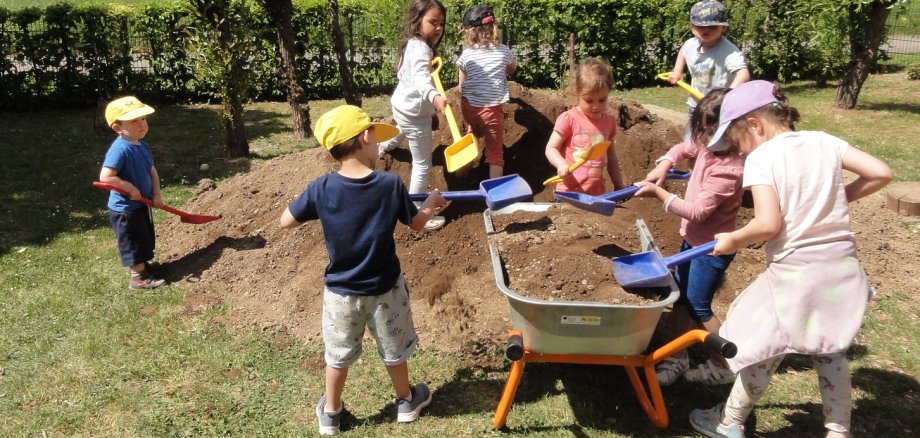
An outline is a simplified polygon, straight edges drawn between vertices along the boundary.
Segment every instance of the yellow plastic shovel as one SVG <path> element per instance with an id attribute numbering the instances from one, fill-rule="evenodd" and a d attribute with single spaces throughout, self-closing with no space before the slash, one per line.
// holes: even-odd
<path id="1" fill-rule="evenodd" d="M 703 99 L 704 94 L 694 87 L 688 84 L 683 81 L 678 81 L 674 84 L 679 86 L 689 93 L 693 97 L 697 100 Z M 657 75 L 657 78 L 664 80 L 667 80 L 669 73 L 661 73 Z"/>
<path id="2" fill-rule="evenodd" d="M 606 152 L 611 143 L 610 141 L 603 141 L 594 144 L 588 148 L 588 150 L 583 153 L 581 157 L 576 160 L 568 169 L 569 173 L 573 172 L 587 161 L 600 159 Z M 555 183 L 558 183 L 562 181 L 562 177 L 557 175 L 552 177 L 551 177 L 543 182 L 544 186 Z"/>
<path id="3" fill-rule="evenodd" d="M 454 143 L 446 148 L 444 152 L 445 156 L 445 161 L 448 172 L 453 172 L 465 166 L 475 160 L 479 153 L 478 145 L 475 138 L 471 133 L 461 136 L 452 110 L 449 104 L 445 104 L 445 114 L 452 136 Z M 440 95 L 446 99 L 447 97 L 441 82 L 439 75 L 442 65 L 442 60 L 439 56 L 431 60 L 430 65 L 433 69 L 431 76 Z"/>

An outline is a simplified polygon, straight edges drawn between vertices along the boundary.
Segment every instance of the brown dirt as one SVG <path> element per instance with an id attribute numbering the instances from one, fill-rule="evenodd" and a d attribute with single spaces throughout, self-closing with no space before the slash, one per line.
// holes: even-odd
<path id="1" fill-rule="evenodd" d="M 323 149 L 312 149 L 271 160 L 250 171 L 220 183 L 216 189 L 199 192 L 185 207 L 189 211 L 223 215 L 223 219 L 204 225 L 183 225 L 173 218 L 158 227 L 160 255 L 170 279 L 191 288 L 184 302 L 188 313 L 199 313 L 210 307 L 225 304 L 232 310 L 215 324 L 246 324 L 293 334 L 307 343 L 319 339 L 322 280 L 327 255 L 318 221 L 293 230 L 282 230 L 277 223 L 282 210 L 315 178 L 335 169 L 335 163 Z M 415 325 L 424 345 L 447 352 L 480 355 L 503 343 L 511 319 L 506 299 L 497 288 L 489 259 L 481 202 L 454 202 L 441 212 L 449 221 L 441 231 L 416 233 L 400 225 L 395 232 L 399 257 L 412 294 Z M 903 219 L 884 207 L 884 195 L 877 194 L 852 206 L 852 220 L 857 232 L 861 258 L 880 297 L 896 291 L 914 293 L 918 290 L 918 236 L 901 225 Z M 557 225 L 573 226 L 579 244 L 566 249 L 570 255 L 589 254 L 607 258 L 639 250 L 635 219 L 644 218 L 664 254 L 676 252 L 679 246 L 678 218 L 664 213 L 656 200 L 633 199 L 609 218 L 597 215 L 587 218 L 581 211 L 565 207 L 552 212 L 549 219 Z M 519 173 L 535 191 L 534 201 L 551 202 L 552 191 L 541 183 L 554 172 L 542 153 L 554 121 L 570 103 L 556 93 L 532 90 L 511 84 L 512 101 L 506 105 L 506 173 Z M 619 118 L 620 127 L 615 143 L 626 181 L 642 178 L 658 156 L 679 139 L 682 130 L 633 101 L 612 100 L 609 110 Z M 520 282 L 545 275 L 552 252 L 534 248 L 526 251 L 544 259 L 519 262 L 520 276 L 511 279 L 516 287 L 575 295 L 581 285 L 603 283 L 594 275 L 609 276 L 610 264 L 586 266 L 582 257 L 552 258 L 552 278 L 529 284 Z M 739 253 L 713 305 L 722 317 L 732 299 L 763 270 L 763 252 L 755 248 Z M 434 136 L 439 142 L 430 184 L 443 190 L 474 190 L 489 171 L 483 165 L 452 174 L 444 173 L 443 148 L 451 142 L 446 122 Z M 407 179 L 412 160 L 404 144 L 378 163 L 378 170 L 392 171 Z M 673 192 L 684 193 L 683 182 L 669 184 Z M 741 225 L 750 218 L 751 211 L 742 209 Z"/>

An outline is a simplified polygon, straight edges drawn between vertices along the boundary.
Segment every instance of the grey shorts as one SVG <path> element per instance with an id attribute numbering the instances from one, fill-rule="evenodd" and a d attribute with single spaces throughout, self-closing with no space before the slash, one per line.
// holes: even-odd
<path id="1" fill-rule="evenodd" d="M 335 368 L 347 368 L 362 354 L 362 342 L 366 326 L 376 342 L 378 353 L 387 367 L 405 362 L 417 346 L 418 340 L 413 324 L 408 293 L 404 279 L 401 275 L 396 284 L 389 292 L 376 296 L 347 296 L 339 295 L 326 288 L 324 292 L 324 298 L 322 322 L 322 332 L 325 349 L 325 360 L 328 365 Z"/>

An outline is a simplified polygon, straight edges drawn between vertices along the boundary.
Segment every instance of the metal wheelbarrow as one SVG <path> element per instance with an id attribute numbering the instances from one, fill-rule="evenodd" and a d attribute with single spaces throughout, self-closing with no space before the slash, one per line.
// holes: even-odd
<path id="1" fill-rule="evenodd" d="M 666 428 L 669 423 L 666 407 L 655 371 L 656 364 L 696 343 L 703 343 L 727 357 L 733 357 L 737 351 L 735 345 L 718 336 L 702 330 L 692 330 L 648 354 L 643 354 L 651 339 L 663 310 L 678 299 L 679 291 L 672 277 L 661 290 L 667 292 L 662 300 L 648 305 L 618 305 L 596 302 L 566 302 L 535 299 L 520 295 L 509 288 L 498 249 L 490 241 L 489 249 L 497 287 L 508 298 L 512 316 L 512 329 L 509 335 L 506 355 L 513 363 L 493 419 L 493 427 L 499 429 L 504 427 L 527 362 L 612 365 L 623 366 L 642 408 L 653 424 L 660 428 Z M 487 235 L 495 232 L 492 216 L 522 211 L 546 211 L 553 203 L 522 203 L 511 204 L 503 209 L 483 212 Z M 656 252 L 656 245 L 644 221 L 639 219 L 637 223 L 643 250 Z M 645 383 L 640 379 L 638 370 L 643 370 Z"/>

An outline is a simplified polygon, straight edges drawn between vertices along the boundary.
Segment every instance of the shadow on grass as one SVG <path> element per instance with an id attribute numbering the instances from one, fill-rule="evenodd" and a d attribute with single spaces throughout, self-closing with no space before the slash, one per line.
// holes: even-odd
<path id="1" fill-rule="evenodd" d="M 76 109 L 49 109 L 0 115 L 0 202 L 0 256 L 23 245 L 42 245 L 53 240 L 61 233 L 76 232 L 108 226 L 106 211 L 107 193 L 92 187 L 91 183 L 97 179 L 102 161 L 115 135 L 110 131 L 94 129 L 95 108 Z M 250 159 L 224 160 L 224 129 L 218 113 L 210 107 L 162 106 L 149 119 L 150 131 L 146 139 L 152 148 L 155 162 L 164 190 L 181 186 L 194 187 L 201 178 L 222 179 L 250 169 Z M 262 111 L 247 112 L 247 129 L 258 137 L 289 130 L 281 121 L 284 116 Z M 204 173 L 199 168 L 202 163 L 210 163 L 210 170 Z"/>
<path id="2" fill-rule="evenodd" d="M 920 115 L 920 105 L 915 104 L 903 103 L 881 102 L 883 103 L 860 103 L 857 105 L 857 109 L 872 111 L 880 111 L 899 112 Z"/>

